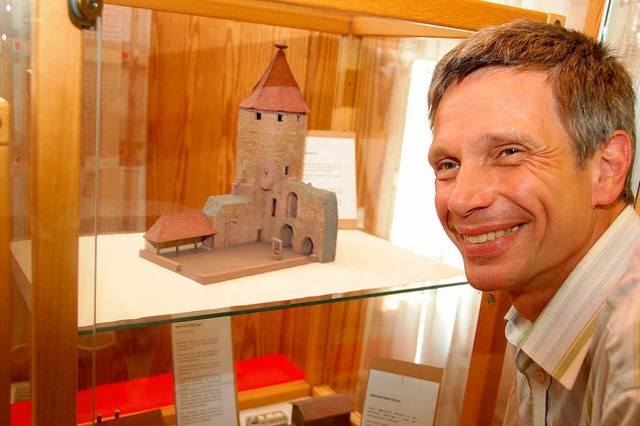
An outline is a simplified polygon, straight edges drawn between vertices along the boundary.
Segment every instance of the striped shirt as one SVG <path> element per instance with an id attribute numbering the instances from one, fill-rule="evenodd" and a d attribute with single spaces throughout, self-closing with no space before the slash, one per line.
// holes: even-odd
<path id="1" fill-rule="evenodd" d="M 507 321 L 505 332 L 516 367 L 515 381 L 505 415 L 504 425 L 640 425 L 640 218 L 630 205 L 624 210 L 579 263 L 534 323 L 529 322 L 512 307 L 505 317 Z"/>

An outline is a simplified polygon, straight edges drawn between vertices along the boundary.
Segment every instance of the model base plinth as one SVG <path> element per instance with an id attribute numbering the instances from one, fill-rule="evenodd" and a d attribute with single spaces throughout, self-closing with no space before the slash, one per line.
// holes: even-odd
<path id="1" fill-rule="evenodd" d="M 181 250 L 178 254 L 174 253 L 157 254 L 143 248 L 139 253 L 141 257 L 158 265 L 182 275 L 202 284 L 210 284 L 247 276 L 298 266 L 317 260 L 317 256 L 305 256 L 297 254 L 289 249 L 283 249 L 278 259 L 273 259 L 271 245 L 263 242 L 244 244 L 224 249 L 207 250 L 202 248 L 196 249 Z"/>

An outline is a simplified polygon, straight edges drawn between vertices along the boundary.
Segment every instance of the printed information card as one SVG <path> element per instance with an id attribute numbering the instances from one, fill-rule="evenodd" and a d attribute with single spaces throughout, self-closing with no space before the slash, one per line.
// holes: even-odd
<path id="1" fill-rule="evenodd" d="M 338 208 L 339 227 L 343 229 L 357 228 L 356 166 L 355 155 L 355 134 L 351 132 L 309 131 L 306 140 L 303 181 L 307 183 L 311 183 L 314 187 L 331 191 L 336 193 Z"/>
<path id="2" fill-rule="evenodd" d="M 177 423 L 182 426 L 237 425 L 235 379 L 232 353 L 231 326 L 229 316 L 198 321 L 192 321 L 172 324 L 173 365 Z"/>
<path id="3" fill-rule="evenodd" d="M 374 359 L 370 370 L 364 407 L 362 417 L 361 426 L 426 426 L 433 425 L 435 417 L 439 387 L 443 369 L 401 361 L 385 359 Z"/>

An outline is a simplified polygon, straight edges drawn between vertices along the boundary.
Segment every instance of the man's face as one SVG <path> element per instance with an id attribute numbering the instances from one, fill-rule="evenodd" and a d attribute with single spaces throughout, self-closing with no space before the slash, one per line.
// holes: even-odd
<path id="1" fill-rule="evenodd" d="M 436 209 L 444 229 L 462 253 L 468 280 L 476 288 L 485 291 L 504 289 L 513 295 L 535 292 L 554 292 L 594 242 L 592 235 L 595 224 L 595 210 L 592 205 L 592 162 L 578 168 L 570 137 L 560 121 L 550 87 L 546 82 L 544 74 L 537 72 L 519 72 L 502 68 L 493 68 L 478 71 L 447 90 L 439 106 L 434 123 L 434 140 L 429 153 L 429 161 L 436 173 Z"/>

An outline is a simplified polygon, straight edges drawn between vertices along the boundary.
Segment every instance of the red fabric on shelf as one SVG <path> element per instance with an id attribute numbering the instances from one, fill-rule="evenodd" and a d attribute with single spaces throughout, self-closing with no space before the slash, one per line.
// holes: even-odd
<path id="1" fill-rule="evenodd" d="M 101 413 L 105 419 L 113 417 L 116 408 L 123 415 L 174 405 L 174 394 L 173 373 L 165 374 L 123 382 L 96 386 L 96 413 Z M 280 353 L 235 362 L 237 391 L 250 390 L 304 379 L 304 372 Z M 31 405 L 30 401 L 11 404 L 11 426 L 31 425 Z M 92 393 L 90 388 L 78 392 L 78 423 L 86 423 L 92 421 Z"/>
<path id="2" fill-rule="evenodd" d="M 295 381 L 304 380 L 305 376 L 303 371 L 281 354 L 275 354 L 243 360 L 236 361 L 237 392 L 248 390 Z"/>
<path id="3" fill-rule="evenodd" d="M 113 417 L 116 409 L 122 414 L 139 412 L 172 405 L 174 405 L 173 376 L 170 372 L 165 374 L 118 383 L 97 386 L 95 399 L 96 407 L 96 414 L 101 413 L 105 419 Z M 78 412 L 77 419 L 78 423 L 86 423 L 92 421 L 92 389 L 78 390 Z M 31 404 L 29 400 L 11 405 L 11 426 L 31 425 Z"/>

